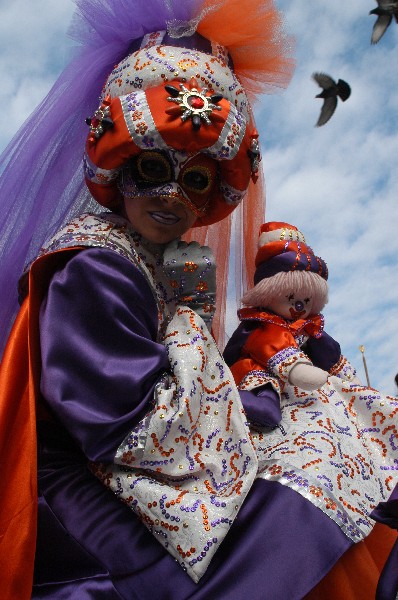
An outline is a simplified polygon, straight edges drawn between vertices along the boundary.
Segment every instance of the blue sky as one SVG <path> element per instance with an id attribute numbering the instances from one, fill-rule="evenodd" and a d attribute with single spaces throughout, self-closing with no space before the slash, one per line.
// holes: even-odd
<path id="1" fill-rule="evenodd" d="M 394 376 L 398 371 L 398 278 L 397 267 L 398 245 L 398 171 L 396 165 L 398 154 L 398 59 L 398 25 L 393 23 L 378 45 L 370 46 L 370 35 L 376 17 L 367 15 L 376 5 L 375 0 L 353 0 L 349 2 L 318 0 L 277 0 L 277 4 L 284 12 L 287 31 L 295 37 L 297 66 L 289 88 L 274 95 L 263 96 L 254 109 L 261 137 L 267 196 L 266 220 L 283 220 L 293 224 L 303 231 L 310 246 L 327 262 L 329 268 L 330 300 L 324 311 L 327 331 L 340 342 L 343 352 L 356 367 L 360 378 L 365 382 L 360 344 L 364 345 L 371 384 L 385 393 L 397 394 Z M 0 61 L 2 121 L 0 144 L 1 151 L 25 119 L 48 91 L 71 51 L 66 32 L 74 7 L 72 0 L 14 0 L 0 7 Z M 346 103 L 340 102 L 332 119 L 322 128 L 315 127 L 322 101 L 314 97 L 320 90 L 311 78 L 313 71 L 323 71 L 348 82 L 353 91 Z M 230 304 L 231 316 L 236 308 Z"/>

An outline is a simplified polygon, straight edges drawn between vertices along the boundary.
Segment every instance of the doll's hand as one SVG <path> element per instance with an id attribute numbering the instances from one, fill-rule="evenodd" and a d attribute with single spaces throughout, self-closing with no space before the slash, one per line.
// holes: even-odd
<path id="1" fill-rule="evenodd" d="M 328 372 L 309 364 L 303 363 L 297 363 L 290 371 L 288 379 L 291 384 L 307 391 L 312 391 L 321 387 L 326 383 L 328 376 Z"/>
<path id="2" fill-rule="evenodd" d="M 216 267 L 213 254 L 209 247 L 200 245 L 196 242 L 187 243 L 175 240 L 167 245 L 164 252 L 163 263 L 165 272 L 170 279 L 170 284 L 174 288 L 178 303 L 189 307 L 200 315 L 210 329 L 215 310 L 216 282 Z"/>

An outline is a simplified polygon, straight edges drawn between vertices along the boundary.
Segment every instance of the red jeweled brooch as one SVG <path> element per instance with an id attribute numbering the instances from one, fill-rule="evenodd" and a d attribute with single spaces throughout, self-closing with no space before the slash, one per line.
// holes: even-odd
<path id="1" fill-rule="evenodd" d="M 181 120 L 185 121 L 190 118 L 192 122 L 192 126 L 194 130 L 198 130 L 201 126 L 202 121 L 208 124 L 212 124 L 209 115 L 216 110 L 221 112 L 222 108 L 216 104 L 223 99 L 223 95 L 219 94 L 212 94 L 208 95 L 209 91 L 207 88 L 199 89 L 195 79 L 191 79 L 191 87 L 189 90 L 182 82 L 179 89 L 171 85 L 166 85 L 165 90 L 170 94 L 167 100 L 178 104 L 178 107 L 174 107 L 166 110 L 166 113 L 172 115 L 181 115 Z"/>

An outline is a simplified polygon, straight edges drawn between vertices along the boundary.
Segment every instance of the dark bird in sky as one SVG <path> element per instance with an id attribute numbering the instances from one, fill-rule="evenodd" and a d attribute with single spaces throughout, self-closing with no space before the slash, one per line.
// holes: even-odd
<path id="1" fill-rule="evenodd" d="M 349 97 L 351 93 L 351 88 L 344 80 L 340 79 L 336 82 L 333 78 L 326 74 L 317 72 L 312 75 L 313 79 L 324 90 L 315 97 L 318 98 L 322 98 L 324 101 L 319 118 L 316 124 L 317 127 L 321 126 L 328 122 L 332 116 L 336 108 L 339 97 L 342 101 L 346 101 Z"/>
<path id="2" fill-rule="evenodd" d="M 391 23 L 393 16 L 398 24 L 398 0 L 377 0 L 378 7 L 370 11 L 369 15 L 377 15 L 377 19 L 373 27 L 371 38 L 371 44 L 377 44 Z"/>

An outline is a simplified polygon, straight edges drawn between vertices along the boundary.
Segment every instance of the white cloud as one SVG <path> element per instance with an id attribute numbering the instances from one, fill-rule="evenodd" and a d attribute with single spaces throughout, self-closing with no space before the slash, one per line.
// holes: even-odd
<path id="1" fill-rule="evenodd" d="M 23 122 L 50 89 L 58 74 L 68 57 L 71 44 L 66 34 L 71 15 L 75 5 L 71 0 L 36 0 L 32 2 L 25 0 L 14 0 L 0 7 L 0 78 L 2 82 L 0 96 L 2 105 L 7 107 L 7 119 L 3 116 L 0 134 L 0 148 L 2 149 Z"/>

